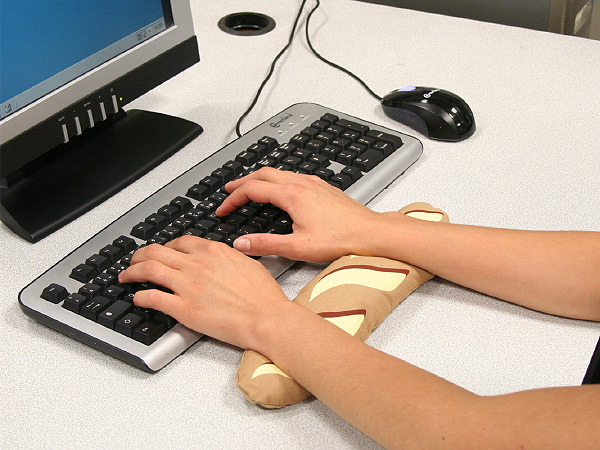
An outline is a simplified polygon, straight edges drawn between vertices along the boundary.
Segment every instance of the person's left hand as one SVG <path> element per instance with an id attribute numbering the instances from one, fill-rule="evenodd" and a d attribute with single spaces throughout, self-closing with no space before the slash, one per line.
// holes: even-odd
<path id="1" fill-rule="evenodd" d="M 202 333 L 245 349 L 260 350 L 256 332 L 260 325 L 274 317 L 273 313 L 289 306 L 290 302 L 274 279 L 262 264 L 223 244 L 191 236 L 185 236 L 163 245 L 154 244 L 141 248 L 134 253 L 130 266 L 118 276 L 121 283 L 144 282 L 148 281 L 170 289 L 173 294 L 154 289 L 136 292 L 134 302 L 137 306 L 155 309 L 171 316 L 188 327 Z"/>

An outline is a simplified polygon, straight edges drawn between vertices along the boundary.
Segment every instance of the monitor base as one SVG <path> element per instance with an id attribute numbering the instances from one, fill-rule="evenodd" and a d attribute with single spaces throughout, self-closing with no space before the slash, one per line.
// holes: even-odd
<path id="1" fill-rule="evenodd" d="M 203 132 L 202 128 L 197 124 L 184 119 L 153 112 L 130 109 L 124 117 L 107 127 L 64 145 L 60 152 L 56 152 L 51 160 L 37 167 L 10 186 L 2 187 L 0 217 L 5 224 L 18 235 L 30 242 L 35 242 L 47 236 L 91 209 L 121 190 L 178 151 Z"/>

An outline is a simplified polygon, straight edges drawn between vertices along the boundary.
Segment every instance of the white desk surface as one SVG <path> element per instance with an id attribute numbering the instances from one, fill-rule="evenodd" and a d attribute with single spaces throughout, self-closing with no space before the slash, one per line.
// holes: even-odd
<path id="1" fill-rule="evenodd" d="M 155 170 L 97 208 L 33 246 L 0 225 L 0 349 L 4 363 L 1 371 L 0 447 L 55 448 L 263 448 L 373 448 L 378 446 L 314 399 L 274 412 L 249 404 L 233 383 L 242 350 L 206 338 L 157 374 L 149 375 L 34 322 L 20 311 L 16 300 L 19 290 L 57 260 L 161 186 L 234 138 L 234 122 L 248 105 L 276 53 L 285 44 L 300 1 L 234 0 L 192 1 L 202 62 L 129 105 L 185 117 L 201 124 L 205 130 L 201 136 Z M 458 93 L 472 106 L 478 127 L 475 135 L 463 143 L 440 143 L 424 139 L 423 157 L 402 177 L 370 204 L 375 211 L 396 210 L 413 201 L 426 201 L 447 211 L 454 222 L 489 226 L 546 230 L 598 230 L 600 203 L 598 177 L 600 173 L 598 108 L 600 104 L 600 42 L 344 0 L 325 0 L 311 23 L 314 43 L 322 54 L 354 71 L 381 95 L 407 84 L 439 87 Z M 418 365 L 479 394 L 491 395 L 538 387 L 580 384 L 600 333 L 600 324 L 553 317 L 507 304 L 436 278 L 406 299 L 371 336 L 367 343 Z M 303 35 L 298 35 L 255 109 L 241 127 L 246 131 L 295 102 L 312 101 L 407 133 L 407 128 L 385 117 L 380 106 L 353 80 L 317 60 L 308 50 Z M 242 11 L 265 12 L 278 23 L 273 32 L 257 37 L 235 37 L 221 32 L 216 23 L 225 14 Z M 279 280 L 291 297 L 322 268 L 299 263 Z"/>

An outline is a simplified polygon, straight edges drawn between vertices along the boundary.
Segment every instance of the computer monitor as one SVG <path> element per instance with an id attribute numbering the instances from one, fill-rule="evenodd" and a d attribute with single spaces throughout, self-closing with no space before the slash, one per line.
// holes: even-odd
<path id="1" fill-rule="evenodd" d="M 39 240 L 91 209 L 166 159 L 200 134 L 203 130 L 199 125 L 181 118 L 140 110 L 123 111 L 123 106 L 199 61 L 198 47 L 191 16 L 189 0 L 99 0 L 80 2 L 61 0 L 21 0 L 2 5 L 0 53 L 0 136 L 1 220 L 18 235 L 32 242 Z"/>

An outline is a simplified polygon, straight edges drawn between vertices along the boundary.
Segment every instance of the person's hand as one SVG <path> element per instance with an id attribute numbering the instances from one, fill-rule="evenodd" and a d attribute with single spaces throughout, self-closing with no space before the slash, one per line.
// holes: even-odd
<path id="1" fill-rule="evenodd" d="M 134 253 L 130 266 L 118 276 L 121 283 L 143 282 L 148 281 L 170 289 L 173 294 L 154 289 L 136 292 L 134 302 L 137 306 L 155 309 L 166 313 L 188 327 L 207 335 L 243 348 L 257 349 L 256 328 L 275 313 L 290 303 L 278 284 L 262 264 L 223 244 L 191 236 L 184 236 L 163 246 L 156 244 L 141 248 Z"/>
<path id="2" fill-rule="evenodd" d="M 226 216 L 250 200 L 262 203 L 270 203 L 286 211 L 293 221 L 293 234 L 283 235 L 263 233 L 252 234 L 240 237 L 234 243 L 235 249 L 250 255 L 280 255 L 294 260 L 313 261 L 331 261 L 348 254 L 365 254 L 369 252 L 364 247 L 367 235 L 377 232 L 373 223 L 379 215 L 318 177 L 298 174 L 270 168 L 263 168 L 258 171 L 229 183 L 224 187 L 230 194 L 216 212 L 218 216 Z"/>

